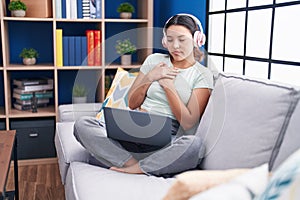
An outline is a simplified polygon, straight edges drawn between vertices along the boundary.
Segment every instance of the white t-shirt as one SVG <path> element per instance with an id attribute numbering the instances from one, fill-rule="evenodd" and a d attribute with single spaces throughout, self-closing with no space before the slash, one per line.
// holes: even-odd
<path id="1" fill-rule="evenodd" d="M 197 62 L 192 66 L 185 69 L 180 69 L 179 73 L 176 77 L 174 81 L 175 87 L 178 94 L 185 105 L 187 105 L 193 89 L 198 88 L 206 88 L 213 89 L 213 76 L 209 69 L 205 67 L 198 62 Z M 141 108 L 153 113 L 168 116 L 174 119 L 176 119 L 171 110 L 166 96 L 163 88 L 159 85 L 158 81 L 154 81 L 150 86 L 148 90 L 144 101 Z M 140 69 L 143 74 L 146 74 L 154 68 L 158 64 L 162 62 L 167 64 L 168 66 L 173 67 L 169 55 L 156 53 L 147 57 Z"/>

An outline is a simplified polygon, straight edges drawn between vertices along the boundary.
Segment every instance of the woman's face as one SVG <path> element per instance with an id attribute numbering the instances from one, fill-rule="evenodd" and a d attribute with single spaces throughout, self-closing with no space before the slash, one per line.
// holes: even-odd
<path id="1" fill-rule="evenodd" d="M 174 61 L 181 61 L 189 58 L 194 55 L 193 54 L 194 43 L 192 34 L 191 33 L 186 27 L 179 25 L 172 25 L 166 30 L 167 44 L 167 48 L 172 57 L 173 57 Z"/>

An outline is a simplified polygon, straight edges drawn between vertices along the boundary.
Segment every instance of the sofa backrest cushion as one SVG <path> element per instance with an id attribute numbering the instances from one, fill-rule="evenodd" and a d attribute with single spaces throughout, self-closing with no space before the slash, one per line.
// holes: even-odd
<path id="1" fill-rule="evenodd" d="M 102 103 L 85 103 L 83 104 L 70 104 L 60 105 L 58 109 L 59 111 L 59 122 L 72 122 L 79 118 L 83 116 L 95 116 L 96 114 L 102 106 Z"/>
<path id="2" fill-rule="evenodd" d="M 196 133 L 203 139 L 206 147 L 206 153 L 200 166 L 203 169 L 222 169 L 239 168 L 243 167 L 248 168 L 258 166 L 269 161 L 274 148 L 276 149 L 275 145 L 280 144 L 277 140 L 284 134 L 291 115 L 298 100 L 298 92 L 292 87 L 281 84 L 274 83 L 268 80 L 258 80 L 242 76 L 220 73 L 220 74 Z"/>
<path id="3" fill-rule="evenodd" d="M 298 102 L 294 112 L 291 117 L 290 122 L 288 126 L 278 153 L 276 157 L 274 156 L 275 157 L 272 164 L 272 171 L 277 169 L 282 162 L 294 152 L 298 149 L 300 149 L 300 102 Z"/>

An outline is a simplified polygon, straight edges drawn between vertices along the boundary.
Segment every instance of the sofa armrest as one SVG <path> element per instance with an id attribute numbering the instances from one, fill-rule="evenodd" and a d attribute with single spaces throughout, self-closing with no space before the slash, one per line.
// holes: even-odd
<path id="1" fill-rule="evenodd" d="M 102 105 L 102 103 L 85 103 L 83 104 L 69 104 L 61 105 L 58 107 L 59 115 L 59 122 L 71 122 L 76 120 L 77 119 L 82 116 L 96 116 L 96 115 L 99 111 Z"/>

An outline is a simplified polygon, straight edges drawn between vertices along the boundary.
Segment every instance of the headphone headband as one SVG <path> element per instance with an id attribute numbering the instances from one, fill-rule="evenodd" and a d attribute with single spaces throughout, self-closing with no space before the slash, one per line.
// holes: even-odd
<path id="1" fill-rule="evenodd" d="M 198 30 L 193 34 L 193 38 L 196 45 L 197 43 L 198 47 L 201 47 L 205 42 L 205 38 L 206 38 L 203 32 L 203 29 L 200 20 L 193 15 L 184 13 L 179 13 L 181 14 L 177 14 L 169 18 L 166 22 L 163 29 L 163 34 L 162 45 L 165 47 L 167 47 L 166 30 L 166 26 L 169 22 L 174 16 L 187 16 L 191 18 L 193 18 L 192 19 L 197 26 L 198 24 L 199 30 L 198 32 Z"/>
<path id="2" fill-rule="evenodd" d="M 193 15 L 185 13 L 181 13 L 177 14 L 173 16 L 170 17 L 166 22 L 164 26 L 163 31 L 164 35 L 166 35 L 165 28 L 168 23 L 173 17 L 177 15 L 180 16 L 187 16 L 193 19 L 194 22 L 198 25 L 199 29 L 200 32 L 203 33 L 203 30 L 202 25 L 199 19 Z"/>

